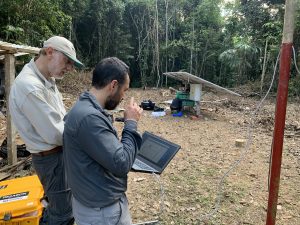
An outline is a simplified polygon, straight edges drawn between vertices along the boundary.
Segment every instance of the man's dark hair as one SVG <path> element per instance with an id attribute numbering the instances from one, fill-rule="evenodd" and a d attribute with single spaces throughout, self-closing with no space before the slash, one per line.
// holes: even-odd
<path id="1" fill-rule="evenodd" d="M 108 84 L 113 80 L 117 80 L 119 83 L 121 85 L 125 83 L 126 75 L 128 74 L 129 76 L 129 68 L 124 62 L 119 59 L 115 57 L 108 57 L 110 58 L 105 58 L 98 63 L 95 68 L 93 72 L 92 82 L 92 86 L 96 88 L 96 89 L 100 89 L 104 87 Z"/>

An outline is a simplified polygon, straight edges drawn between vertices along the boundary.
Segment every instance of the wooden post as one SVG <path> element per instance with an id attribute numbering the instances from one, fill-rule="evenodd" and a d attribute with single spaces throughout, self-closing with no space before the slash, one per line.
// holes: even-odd
<path id="1" fill-rule="evenodd" d="M 293 40 L 293 36 L 295 24 L 296 10 L 297 5 L 296 0 L 286 0 L 285 8 L 285 12 L 281 50 L 280 60 L 279 79 L 277 94 L 277 98 L 274 129 L 272 148 L 272 153 L 271 162 L 269 195 L 268 204 L 266 225 L 275 225 L 276 221 L 277 206 L 279 189 L 282 158 L 283 145 L 287 103 L 289 78 L 290 76 L 290 70 L 292 50 Z"/>
<path id="2" fill-rule="evenodd" d="M 16 134 L 14 125 L 13 125 L 10 114 L 8 105 L 10 89 L 13 82 L 15 78 L 15 58 L 14 54 L 6 54 L 5 57 L 5 86 L 6 106 L 7 109 L 6 113 L 7 131 L 7 148 L 8 160 L 8 164 L 11 165 L 15 164 L 17 161 L 17 152 L 15 138 L 15 134 Z"/>

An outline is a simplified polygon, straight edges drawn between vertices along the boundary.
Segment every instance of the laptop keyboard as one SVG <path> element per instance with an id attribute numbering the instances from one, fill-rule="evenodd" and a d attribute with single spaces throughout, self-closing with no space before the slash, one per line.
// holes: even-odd
<path id="1" fill-rule="evenodd" d="M 155 171 L 153 168 L 147 165 L 141 161 L 137 159 L 136 159 L 134 163 L 136 166 L 140 167 L 140 169 L 143 169 L 149 171 Z"/>

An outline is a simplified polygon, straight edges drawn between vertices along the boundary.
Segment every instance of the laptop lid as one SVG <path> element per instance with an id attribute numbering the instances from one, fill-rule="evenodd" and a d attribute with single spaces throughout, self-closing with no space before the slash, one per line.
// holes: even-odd
<path id="1" fill-rule="evenodd" d="M 133 171 L 145 172 L 152 173 L 152 172 L 160 174 L 166 167 L 181 147 L 178 145 L 158 136 L 146 131 L 145 131 L 142 136 L 143 141 L 140 149 L 138 153 L 135 161 L 133 167 L 132 166 Z M 147 165 L 145 167 L 137 164 L 141 162 Z"/>

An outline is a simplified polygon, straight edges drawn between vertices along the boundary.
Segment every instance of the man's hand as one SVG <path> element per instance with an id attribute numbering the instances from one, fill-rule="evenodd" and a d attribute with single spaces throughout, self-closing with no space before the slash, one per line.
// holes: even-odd
<path id="1" fill-rule="evenodd" d="M 124 116 L 125 121 L 128 120 L 132 120 L 139 121 L 140 118 L 142 114 L 143 110 L 143 109 L 139 107 L 137 103 L 135 102 L 133 97 L 131 97 L 129 104 L 125 107 Z"/>

